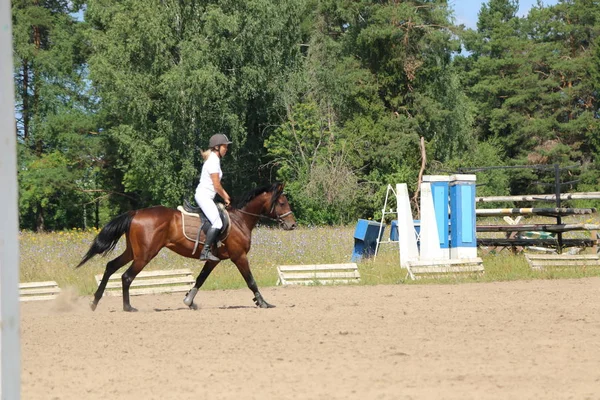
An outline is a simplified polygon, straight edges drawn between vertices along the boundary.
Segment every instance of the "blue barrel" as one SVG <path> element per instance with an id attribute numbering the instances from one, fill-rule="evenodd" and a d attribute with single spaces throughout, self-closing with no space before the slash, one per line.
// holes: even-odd
<path id="1" fill-rule="evenodd" d="M 399 241 L 399 234 L 397 220 L 393 220 L 391 223 L 390 240 L 393 241 Z M 417 240 L 417 245 L 419 248 L 420 244 L 420 229 L 421 227 L 420 220 L 414 220 L 413 222 L 415 231 L 415 235 Z"/>
<path id="2" fill-rule="evenodd" d="M 375 253 L 377 245 L 377 241 L 380 229 L 381 227 L 381 234 L 379 237 L 379 241 L 383 236 L 386 227 L 382 227 L 380 223 L 374 221 L 359 219 L 356 226 L 354 234 L 354 248 L 351 261 L 355 262 L 360 261 L 363 257 L 368 258 L 372 257 Z"/>
<path id="3" fill-rule="evenodd" d="M 393 220 L 391 223 L 390 238 L 391 241 L 398 241 L 399 239 L 399 234 L 398 229 L 397 220 Z"/>

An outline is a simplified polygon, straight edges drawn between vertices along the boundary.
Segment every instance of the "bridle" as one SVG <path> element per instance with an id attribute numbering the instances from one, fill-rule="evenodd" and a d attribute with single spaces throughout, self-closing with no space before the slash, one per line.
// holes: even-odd
<path id="1" fill-rule="evenodd" d="M 269 210 L 269 215 L 257 214 L 248 212 L 241 209 L 236 210 L 244 214 L 261 218 L 269 219 L 270 220 L 275 221 L 280 224 L 282 224 L 286 222 L 282 219 L 294 213 L 291 210 L 280 215 L 275 212 L 275 201 L 273 201 L 273 204 L 270 211 Z M 271 217 L 270 215 L 272 214 L 275 213 L 276 217 L 276 218 Z M 276 197 L 279 198 L 279 196 Z"/>
<path id="2" fill-rule="evenodd" d="M 237 209 L 237 211 L 247 215 L 254 216 L 259 218 L 263 218 L 278 222 L 279 224 L 283 224 L 285 221 L 282 219 L 293 213 L 291 210 L 287 212 L 280 215 L 276 213 L 276 218 L 271 217 L 266 215 L 252 213 L 239 209 Z M 273 208 L 269 214 L 273 213 L 274 205 Z"/>

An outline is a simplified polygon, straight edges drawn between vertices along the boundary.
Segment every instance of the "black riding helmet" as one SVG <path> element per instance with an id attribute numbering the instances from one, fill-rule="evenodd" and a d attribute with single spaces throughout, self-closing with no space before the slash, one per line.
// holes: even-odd
<path id="1" fill-rule="evenodd" d="M 213 148 L 220 145 L 224 144 L 228 145 L 232 143 L 225 134 L 215 134 L 210 138 L 209 143 L 209 148 Z"/>

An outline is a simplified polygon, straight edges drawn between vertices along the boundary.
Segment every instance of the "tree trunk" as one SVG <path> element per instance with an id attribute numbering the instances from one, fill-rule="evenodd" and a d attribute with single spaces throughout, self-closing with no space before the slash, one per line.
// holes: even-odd
<path id="1" fill-rule="evenodd" d="M 23 138 L 24 142 L 27 142 L 29 135 L 29 98 L 28 94 L 29 80 L 29 69 L 28 60 L 24 58 L 23 63 L 23 88 L 22 92 L 23 106 L 22 112 L 23 122 Z"/>
<path id="2" fill-rule="evenodd" d="M 33 108 L 32 113 L 35 117 L 36 112 L 37 113 L 39 97 L 39 92 L 38 88 L 39 84 L 39 75 L 36 68 L 34 66 L 33 77 Z M 41 44 L 41 35 L 39 26 L 33 26 L 34 42 L 36 53 L 40 50 Z M 39 158 L 42 154 L 42 141 L 37 134 L 35 138 L 35 153 Z"/>
<path id="3" fill-rule="evenodd" d="M 45 230 L 44 210 L 42 205 L 38 202 L 37 206 L 36 225 L 36 232 L 44 232 Z"/>

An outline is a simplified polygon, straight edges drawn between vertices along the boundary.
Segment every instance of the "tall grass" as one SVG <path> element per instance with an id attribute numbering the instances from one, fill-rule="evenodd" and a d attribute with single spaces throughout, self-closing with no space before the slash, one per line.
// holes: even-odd
<path id="1" fill-rule="evenodd" d="M 253 232 L 252 248 L 249 254 L 251 268 L 259 287 L 272 286 L 277 282 L 277 265 L 340 263 L 350 262 L 354 243 L 354 226 L 341 227 L 304 227 L 290 232 L 266 227 L 258 227 Z M 82 295 L 92 294 L 97 287 L 93 275 L 103 273 L 106 263 L 124 250 L 124 237 L 120 242 L 114 252 L 105 258 L 97 256 L 79 269 L 74 269 L 88 249 L 97 231 L 67 231 L 41 234 L 28 232 L 20 233 L 20 282 L 54 280 L 62 287 L 73 287 Z M 359 263 L 362 284 L 368 285 L 383 284 L 414 284 L 431 283 L 500 281 L 526 279 L 542 279 L 573 278 L 600 275 L 600 268 L 584 268 L 554 269 L 543 271 L 531 271 L 522 254 L 513 255 L 509 252 L 483 255 L 485 274 L 476 276 L 460 276 L 412 281 L 407 278 L 406 270 L 399 267 L 399 257 L 398 244 L 382 244 L 375 260 L 367 259 Z M 224 260 L 213 272 L 202 289 L 226 289 L 247 287 L 234 264 Z M 200 271 L 203 263 L 197 260 L 182 257 L 164 248 L 145 270 L 190 268 L 197 275 Z M 124 272 L 124 267 L 117 274 Z M 389 236 L 389 226 L 386 232 Z"/>

